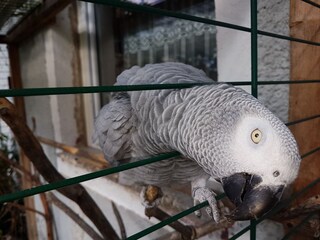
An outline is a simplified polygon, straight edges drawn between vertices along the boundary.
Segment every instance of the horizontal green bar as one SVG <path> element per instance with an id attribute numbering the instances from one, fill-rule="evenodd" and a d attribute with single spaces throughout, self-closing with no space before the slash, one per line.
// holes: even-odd
<path id="1" fill-rule="evenodd" d="M 93 93 L 114 92 L 141 91 L 146 90 L 176 89 L 190 88 L 196 86 L 207 85 L 212 84 L 216 84 L 217 82 L 213 82 L 211 83 L 191 83 L 169 84 L 156 84 L 134 85 L 128 85 L 106 86 L 94 86 L 72 87 L 65 87 L 43 88 L 34 88 L 14 89 L 10 89 L 0 90 L 0 97 L 8 97 L 31 96 L 54 95 L 79 94 Z M 258 82 L 258 85 L 267 85 L 290 84 L 301 84 L 316 83 L 320 83 L 320 80 L 298 80 L 294 81 L 262 81 Z M 251 81 L 241 81 L 239 82 L 233 81 L 231 82 L 218 82 L 220 83 L 225 83 L 230 84 L 236 86 L 240 86 L 251 85 Z"/>
<path id="2" fill-rule="evenodd" d="M 39 186 L 33 188 L 20 191 L 10 194 L 0 196 L 0 203 L 11 201 L 23 198 L 37 194 L 49 191 L 68 186 L 93 179 L 123 171 L 141 166 L 163 160 L 179 156 L 181 154 L 177 152 L 173 152 L 169 153 L 161 154 L 160 155 L 146 159 L 135 162 L 124 164 L 116 167 L 105 169 L 98 171 L 71 178 Z"/>
<path id="3" fill-rule="evenodd" d="M 319 42 L 315 42 L 303 39 L 292 37 L 287 36 L 274 33 L 265 31 L 258 30 L 258 34 L 270 37 L 286 40 L 302 43 L 316 46 L 320 46 L 320 44 Z"/>
<path id="4" fill-rule="evenodd" d="M 310 155 L 320 150 L 320 147 L 319 147 L 317 148 L 316 148 L 302 155 L 301 156 L 302 159 L 305 158 Z"/>
<path id="5" fill-rule="evenodd" d="M 0 90 L 0 97 L 8 97 L 29 96 L 55 95 L 76 94 L 94 93 L 115 92 L 139 91 L 148 90 L 172 89 L 192 88 L 191 87 L 202 85 L 206 85 L 208 84 L 190 83 L 186 83 L 184 84 L 157 84 L 151 85 L 153 84 L 143 85 L 128 85 L 106 86 L 100 86 L 68 87 L 43 88 L 32 88 L 16 89 Z"/>
<path id="6" fill-rule="evenodd" d="M 291 229 L 290 230 L 282 239 L 282 240 L 286 240 L 290 238 L 290 237 L 294 235 L 293 234 L 297 232 L 300 227 L 301 227 L 313 217 L 316 213 L 317 212 L 311 212 L 313 213 L 309 213 L 305 218 L 303 218 L 301 222 Z"/>
<path id="7" fill-rule="evenodd" d="M 290 126 L 300 123 L 311 120 L 315 119 L 320 117 L 320 115 L 316 115 L 314 116 L 313 116 L 301 119 L 294 121 L 293 121 L 286 123 L 286 126 Z"/>
<path id="8" fill-rule="evenodd" d="M 309 4 L 318 8 L 320 8 L 320 4 L 318 4 L 312 1 L 308 0 L 301 0 L 304 2 Z"/>
<path id="9" fill-rule="evenodd" d="M 76 94 L 111 92 L 120 92 L 150 90 L 164 89 L 185 88 L 189 88 L 200 84 L 192 83 L 186 83 L 184 84 L 159 84 L 151 85 L 153 84 L 141 85 L 128 85 L 106 86 L 95 86 L 73 87 L 66 87 L 44 88 L 30 88 L 20 89 L 0 90 L 0 97 L 7 97 L 26 96 L 30 96 L 53 95 Z"/>
<path id="10" fill-rule="evenodd" d="M 124 1 L 114 0 L 80 0 L 83 1 L 90 2 L 92 3 L 103 4 L 132 11 L 137 12 L 149 13 L 158 15 L 171 17 L 203 23 L 227 28 L 232 29 L 238 30 L 246 32 L 251 32 L 250 28 L 237 25 L 219 21 L 209 19 L 190 15 L 173 11 L 161 9 L 153 7 L 146 5 L 140 5 Z M 293 38 L 283 35 L 273 33 L 264 31 L 258 30 L 258 34 L 276 38 L 293 41 L 313 45 L 320 46 L 320 43 L 297 38 Z"/>
<path id="11" fill-rule="evenodd" d="M 260 85 L 277 85 L 290 84 L 288 85 L 295 84 L 305 84 L 320 83 L 320 80 L 287 80 L 285 81 L 258 81 L 257 84 Z M 241 82 L 235 81 L 231 81 L 233 82 L 217 82 L 220 83 L 225 83 L 237 86 L 242 85 L 251 85 L 251 81 L 239 81 Z"/>
<path id="12" fill-rule="evenodd" d="M 139 232 L 127 238 L 127 240 L 133 240 L 141 238 L 159 229 L 176 221 L 204 207 L 208 205 L 208 203 L 209 202 L 205 201 L 184 211 L 177 214 L 168 218 L 163 221 L 159 222 L 159 223 L 154 225 Z M 217 196 L 216 199 L 218 201 L 225 197 L 225 195 L 224 193 Z"/>

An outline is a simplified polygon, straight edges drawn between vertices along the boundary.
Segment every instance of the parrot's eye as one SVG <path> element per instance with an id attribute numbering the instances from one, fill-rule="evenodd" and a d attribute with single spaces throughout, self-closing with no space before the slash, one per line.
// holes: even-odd
<path id="1" fill-rule="evenodd" d="M 251 140 L 256 144 L 258 144 L 261 140 L 262 136 L 262 132 L 258 129 L 256 129 L 252 131 L 251 136 Z"/>
<path id="2" fill-rule="evenodd" d="M 277 177 L 281 174 L 280 173 L 279 171 L 275 171 L 274 173 L 273 171 L 273 176 L 276 177 Z"/>

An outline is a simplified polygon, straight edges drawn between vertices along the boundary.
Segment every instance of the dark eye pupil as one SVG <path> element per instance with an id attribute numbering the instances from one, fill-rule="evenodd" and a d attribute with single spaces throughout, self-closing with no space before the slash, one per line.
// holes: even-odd
<path id="1" fill-rule="evenodd" d="M 274 177 L 278 177 L 280 174 L 280 172 L 279 171 L 275 171 L 273 174 Z"/>
<path id="2" fill-rule="evenodd" d="M 258 132 L 257 134 L 256 132 L 255 137 L 258 138 L 259 136 Z"/>

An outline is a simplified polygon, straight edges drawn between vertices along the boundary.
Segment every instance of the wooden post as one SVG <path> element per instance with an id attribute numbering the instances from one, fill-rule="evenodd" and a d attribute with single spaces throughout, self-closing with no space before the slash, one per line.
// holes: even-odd
<path id="1" fill-rule="evenodd" d="M 290 19 L 290 32 L 292 37 L 302 38 L 310 41 L 320 42 L 320 9 L 302 1 L 291 0 Z M 299 43 L 291 42 L 291 80 L 320 80 L 320 46 L 315 46 Z M 311 84 L 290 85 L 290 101 L 289 120 L 295 120 L 310 116 L 316 115 L 320 113 L 320 83 Z M 320 146 L 320 118 L 316 119 L 290 127 L 298 142 L 300 153 L 303 154 Z M 319 151 L 302 160 L 300 173 L 298 179 L 295 183 L 294 190 L 302 189 L 306 185 L 320 176 L 320 169 L 319 165 L 320 153 Z M 301 200 L 305 199 L 320 192 L 320 185 L 318 185 L 310 191 Z"/>
<path id="2" fill-rule="evenodd" d="M 302 1 L 291 0 L 290 19 L 290 32 L 292 37 L 302 38 L 316 42 L 320 42 L 320 9 Z M 291 42 L 291 80 L 320 80 L 320 46 L 315 46 L 299 43 Z M 320 113 L 320 83 L 313 84 L 290 85 L 289 116 L 289 120 L 295 120 L 310 116 L 316 115 Z M 301 155 L 320 146 L 320 119 L 317 118 L 312 120 L 292 126 L 290 128 L 297 140 Z M 307 157 L 302 160 L 301 166 L 298 178 L 294 185 L 294 191 L 297 191 L 305 187 L 307 184 L 320 177 L 320 169 L 319 165 L 320 153 L 319 151 Z M 303 239 L 312 239 L 315 233 L 312 229 L 312 222 L 308 221 L 292 239 L 294 240 Z M 320 184 L 313 188 L 306 194 L 298 199 L 297 203 L 303 203 L 307 198 L 319 194 L 320 190 Z M 301 221 L 303 217 L 297 218 L 297 224 Z"/>
<path id="3" fill-rule="evenodd" d="M 22 84 L 21 77 L 20 67 L 19 50 L 17 45 L 10 44 L 8 47 L 8 51 L 10 66 L 11 77 L 10 78 L 10 84 L 9 82 L 11 88 L 22 88 Z M 28 234 L 28 239 L 38 239 L 38 234 L 37 230 L 36 217 L 35 213 L 31 211 L 26 211 L 26 215 Z M 14 100 L 16 108 L 22 118 L 25 122 L 26 120 L 24 104 L 24 100 L 23 97 L 15 97 Z M 32 172 L 32 167 L 30 161 L 22 151 L 20 151 L 20 163 L 26 171 Z M 22 189 L 32 188 L 32 183 L 25 174 L 22 177 Z M 30 197 L 24 199 L 24 205 L 29 208 L 35 209 L 34 198 Z"/>

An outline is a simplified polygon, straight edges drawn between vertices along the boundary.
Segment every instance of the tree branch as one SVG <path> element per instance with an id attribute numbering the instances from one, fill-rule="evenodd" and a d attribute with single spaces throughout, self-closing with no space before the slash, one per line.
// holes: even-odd
<path id="1" fill-rule="evenodd" d="M 125 239 L 127 238 L 126 233 L 126 231 L 125 226 L 120 213 L 115 203 L 114 202 L 110 202 L 112 203 L 112 208 L 116 218 L 118 222 L 119 227 L 121 235 L 121 239 Z"/>
<path id="2" fill-rule="evenodd" d="M 5 98 L 0 98 L 0 116 L 7 124 L 14 134 L 17 141 L 24 152 L 42 176 L 49 182 L 54 182 L 64 180 L 63 176 L 57 171 L 45 154 L 40 144 L 29 128 L 20 117 L 12 104 Z M 57 190 L 68 198 L 77 203 L 82 210 L 95 225 L 105 239 L 119 239 L 115 231 L 95 202 L 83 187 L 79 183 L 72 186 L 59 189 Z"/>
<path id="3" fill-rule="evenodd" d="M 19 209 L 21 211 L 29 211 L 34 212 L 44 217 L 45 218 L 47 218 L 47 215 L 44 213 L 35 209 L 28 207 L 24 207 L 26 206 L 17 203 L 11 202 L 9 203 L 5 203 L 8 205 L 15 208 Z"/>

